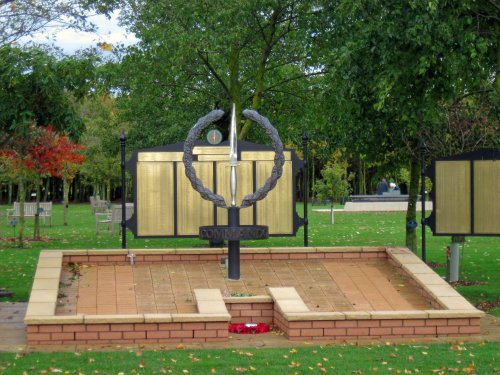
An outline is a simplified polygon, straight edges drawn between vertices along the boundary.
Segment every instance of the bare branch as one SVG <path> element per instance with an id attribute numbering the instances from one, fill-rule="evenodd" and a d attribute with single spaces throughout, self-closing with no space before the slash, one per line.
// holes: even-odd
<path id="1" fill-rule="evenodd" d="M 263 91 L 269 91 L 274 89 L 274 88 L 286 83 L 296 80 L 309 77 L 314 76 L 325 74 L 325 71 L 317 71 L 319 72 L 314 72 L 306 74 L 293 76 L 283 80 L 275 84 L 270 86 Z"/>
<path id="2" fill-rule="evenodd" d="M 208 53 L 205 57 L 202 51 L 197 51 L 198 55 L 210 72 L 214 77 L 221 85 L 224 90 L 228 96 L 229 98 L 230 96 L 230 91 L 227 85 L 209 62 L 208 57 Z"/>

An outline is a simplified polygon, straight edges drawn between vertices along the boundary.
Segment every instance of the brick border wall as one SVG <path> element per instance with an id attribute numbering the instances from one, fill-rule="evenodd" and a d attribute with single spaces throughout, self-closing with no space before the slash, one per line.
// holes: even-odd
<path id="1" fill-rule="evenodd" d="M 378 247 L 355 247 L 353 248 L 288 248 L 284 249 L 280 248 L 255 248 L 241 249 L 240 260 L 296 260 L 321 259 L 387 259 L 386 249 Z M 227 249 L 215 249 L 212 254 L 207 254 L 211 249 L 201 250 L 174 250 L 154 251 L 148 254 L 143 249 L 130 251 L 135 254 L 134 259 L 134 263 L 175 263 L 180 262 L 184 263 L 189 262 L 220 262 L 222 258 L 227 257 Z M 63 260 L 63 264 L 74 263 L 94 264 L 99 265 L 110 263 L 117 264 L 130 264 L 126 251 L 105 251 L 93 250 L 85 251 L 77 250 L 72 253 L 64 253 Z"/>
<path id="2" fill-rule="evenodd" d="M 258 302 L 254 303 L 250 302 L 226 302 L 226 306 L 228 311 L 231 316 L 231 323 L 235 324 L 242 323 L 264 323 L 268 324 L 273 323 L 273 315 L 274 304 L 272 301 L 268 302 Z"/>
<path id="3" fill-rule="evenodd" d="M 32 345 L 44 345 L 89 344 L 141 344 L 179 342 L 212 342 L 228 340 L 228 324 L 224 322 L 173 322 L 171 323 L 113 323 L 91 324 L 35 324 L 27 326 L 27 344 Z"/>
<path id="4" fill-rule="evenodd" d="M 311 320 L 289 321 L 278 310 L 274 310 L 274 324 L 284 332 L 286 337 L 290 340 L 336 339 L 337 340 L 390 338 L 413 338 L 447 336 L 467 336 L 480 334 L 480 318 L 452 318 L 408 319 L 371 319 L 349 320 Z"/>
<path id="5" fill-rule="evenodd" d="M 71 262 L 89 264 L 130 264 L 125 250 L 81 250 L 62 252 L 42 252 L 40 258 L 26 318 L 28 345 L 60 344 L 123 344 L 228 341 L 228 323 L 270 323 L 282 330 L 289 340 L 320 339 L 347 339 L 474 335 L 480 333 L 480 317 L 485 314 L 476 309 L 444 282 L 440 285 L 439 277 L 408 250 L 403 248 L 359 247 L 341 248 L 254 248 L 241 250 L 241 260 L 287 260 L 332 259 L 343 260 L 386 259 L 437 309 L 424 311 L 356 312 L 316 314 L 303 305 L 299 314 L 280 309 L 280 302 L 268 296 L 246 297 L 230 297 L 220 301 L 220 309 L 227 311 L 221 316 L 194 314 L 179 314 L 175 318 L 149 314 L 127 321 L 131 316 L 123 315 L 114 317 L 102 316 L 54 316 L 57 291 L 56 263 L 59 262 L 59 274 L 62 265 Z M 133 250 L 135 263 L 218 262 L 227 255 L 227 249 L 176 249 L 146 250 Z M 214 303 L 205 301 L 202 306 L 209 307 Z M 439 279 L 425 282 L 433 275 Z M 48 285 L 55 289 L 46 290 Z"/>

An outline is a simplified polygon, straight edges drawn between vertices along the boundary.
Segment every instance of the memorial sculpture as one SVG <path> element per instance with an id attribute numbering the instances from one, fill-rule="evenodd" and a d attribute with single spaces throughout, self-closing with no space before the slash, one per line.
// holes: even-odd
<path id="1" fill-rule="evenodd" d="M 244 110 L 242 115 L 260 125 L 272 141 L 272 146 L 275 152 L 274 165 L 271 174 L 262 187 L 258 188 L 254 193 L 245 196 L 238 207 L 236 203 L 238 157 L 236 115 L 234 104 L 231 117 L 229 140 L 230 140 L 230 151 L 228 156 L 230 171 L 230 204 L 226 203 L 224 198 L 204 187 L 202 181 L 197 178 L 193 163 L 193 149 L 196 141 L 204 129 L 222 117 L 224 112 L 216 109 L 198 120 L 196 124 L 192 127 L 184 144 L 184 152 L 183 161 L 185 168 L 185 173 L 193 188 L 199 193 L 202 198 L 210 201 L 220 208 L 226 208 L 228 212 L 228 225 L 210 226 L 200 226 L 200 239 L 217 240 L 228 240 L 228 279 L 235 280 L 240 280 L 240 240 L 247 240 L 264 239 L 268 237 L 268 227 L 261 225 L 240 225 L 239 214 L 240 208 L 249 207 L 265 197 L 275 186 L 283 171 L 283 166 L 285 161 L 283 153 L 283 145 L 276 130 L 267 119 L 254 110 Z"/>

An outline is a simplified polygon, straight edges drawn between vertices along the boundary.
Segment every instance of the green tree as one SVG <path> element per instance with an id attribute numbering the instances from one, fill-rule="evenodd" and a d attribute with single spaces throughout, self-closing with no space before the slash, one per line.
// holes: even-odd
<path id="1" fill-rule="evenodd" d="M 336 162 L 326 164 L 321 173 L 322 179 L 316 182 L 314 186 L 314 192 L 319 201 L 331 200 L 331 224 L 334 224 L 334 202 L 337 202 L 349 195 L 351 191 L 350 183 L 349 182 L 352 178 L 352 176 L 348 176 L 346 166 Z"/>
<path id="2" fill-rule="evenodd" d="M 121 128 L 116 119 L 116 106 L 115 99 L 106 95 L 89 98 L 80 104 L 79 111 L 85 119 L 86 129 L 82 136 L 81 141 L 85 148 L 85 161 L 80 169 L 80 173 L 83 178 L 85 183 L 92 186 L 94 195 L 100 195 L 103 199 L 110 200 L 110 194 L 112 188 L 121 184 L 120 173 L 120 149 L 119 136 Z"/>
<path id="3" fill-rule="evenodd" d="M 329 200 L 333 202 L 339 202 L 350 194 L 351 190 L 349 182 L 353 177 L 348 174 L 345 166 L 339 163 L 333 162 L 334 163 L 329 163 L 322 169 L 321 173 L 322 179 L 316 182 L 314 192 L 319 201 Z"/>
<path id="4" fill-rule="evenodd" d="M 33 48 L 23 49 L 7 45 L 0 48 L 0 145 L 4 148 L 10 148 L 23 159 L 28 156 L 28 150 L 34 137 L 33 129 L 39 126 L 46 126 L 51 123 L 56 130 L 63 131 L 74 139 L 78 138 L 83 129 L 82 119 L 74 109 L 72 93 L 82 96 L 90 84 L 93 71 L 88 68 L 93 66 L 91 61 L 72 58 L 57 59 L 41 48 Z M 24 197 L 25 185 L 27 176 L 21 172 L 19 179 L 19 192 L 21 211 L 19 237 L 19 243 L 23 244 L 24 226 Z"/>
<path id="5" fill-rule="evenodd" d="M 446 118 L 446 109 L 462 95 L 493 89 L 493 78 L 497 74 L 498 18 L 484 18 L 481 6 L 492 9 L 489 1 L 472 1 L 450 2 L 437 0 L 428 2 L 408 1 L 385 1 L 371 0 L 362 2 L 340 1 L 324 3 L 335 27 L 330 45 L 334 47 L 329 64 L 331 73 L 328 82 L 332 99 L 330 110 L 337 126 L 331 130 L 357 153 L 366 154 L 370 162 L 385 162 L 388 155 L 397 155 L 397 162 L 409 161 L 410 173 L 409 202 L 406 220 L 415 220 L 420 168 L 418 148 L 425 129 L 438 136 Z M 416 252 L 416 229 L 407 228 L 406 245 Z"/>
<path id="6" fill-rule="evenodd" d="M 139 147 L 155 145 L 159 142 L 172 142 L 184 139 L 188 128 L 192 126 L 198 114 L 203 114 L 215 107 L 230 108 L 230 103 L 235 102 L 238 115 L 238 132 L 241 139 L 250 138 L 251 123 L 239 120 L 241 108 L 252 108 L 268 113 L 283 112 L 283 108 L 289 108 L 288 119 L 295 113 L 299 113 L 314 86 L 312 77 L 322 75 L 322 67 L 318 63 L 314 48 L 320 34 L 315 32 L 315 18 L 322 15 L 314 0 L 263 1 L 194 1 L 186 2 L 181 0 L 157 1 L 97 1 L 88 1 L 108 11 L 117 7 L 121 10 L 122 21 L 140 40 L 139 44 L 129 48 L 115 77 L 121 90 L 120 108 L 130 126 L 129 138 Z"/>

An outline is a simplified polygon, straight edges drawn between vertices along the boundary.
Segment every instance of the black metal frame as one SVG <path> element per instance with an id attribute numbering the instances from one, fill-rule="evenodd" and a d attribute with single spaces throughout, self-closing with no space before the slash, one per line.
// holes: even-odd
<path id="1" fill-rule="evenodd" d="M 130 219 L 126 221 L 126 225 L 132 232 L 135 238 L 198 238 L 198 234 L 188 235 L 177 235 L 177 205 L 174 203 L 174 235 L 146 236 L 138 236 L 137 233 L 137 171 L 136 167 L 139 153 L 144 152 L 183 152 L 184 148 L 184 142 L 179 143 L 138 150 L 133 151 L 129 160 L 125 163 L 127 170 L 131 173 L 133 181 L 133 191 L 134 213 Z M 293 149 L 283 149 L 286 151 L 291 152 L 292 170 L 293 197 L 292 201 L 293 213 L 293 229 L 291 234 L 270 234 L 269 237 L 290 237 L 295 236 L 300 226 L 304 225 L 304 219 L 299 216 L 296 210 L 296 177 L 300 169 L 304 168 L 304 161 L 300 160 Z M 273 151 L 273 147 L 244 141 L 238 141 L 238 159 L 241 159 L 241 152 L 267 151 L 265 152 Z M 184 161 L 174 161 L 174 186 L 177 186 L 177 171 L 176 164 Z M 214 147 L 203 141 L 197 141 L 194 146 L 205 147 Z M 257 218 L 257 210 L 256 205 L 253 205 L 253 221 L 256 222 Z M 255 192 L 256 186 L 255 164 L 254 167 L 253 186 Z M 229 143 L 225 141 L 216 146 L 229 146 Z M 177 192 L 174 188 L 174 202 L 178 201 L 176 197 Z M 215 218 L 217 207 L 214 203 L 213 208 Z M 197 161 L 197 155 L 194 155 L 194 161 Z M 216 221 L 213 225 L 217 225 Z M 216 179 L 215 173 L 214 178 Z"/>
<path id="2" fill-rule="evenodd" d="M 431 179 L 433 186 L 430 196 L 433 203 L 433 211 L 431 215 L 425 219 L 425 224 L 429 226 L 435 236 L 452 236 L 456 235 L 463 236 L 499 236 L 499 234 L 495 233 L 488 234 L 482 233 L 475 234 L 474 229 L 474 161 L 483 160 L 491 160 L 500 162 L 500 149 L 488 148 L 467 153 L 434 159 L 430 168 L 428 176 Z M 436 161 L 469 161 L 471 166 L 470 183 L 471 189 L 470 193 L 471 195 L 470 199 L 471 205 L 471 227 L 470 233 L 436 233 L 436 212 L 437 208 L 435 193 L 435 186 L 437 186 L 436 175 Z"/>

